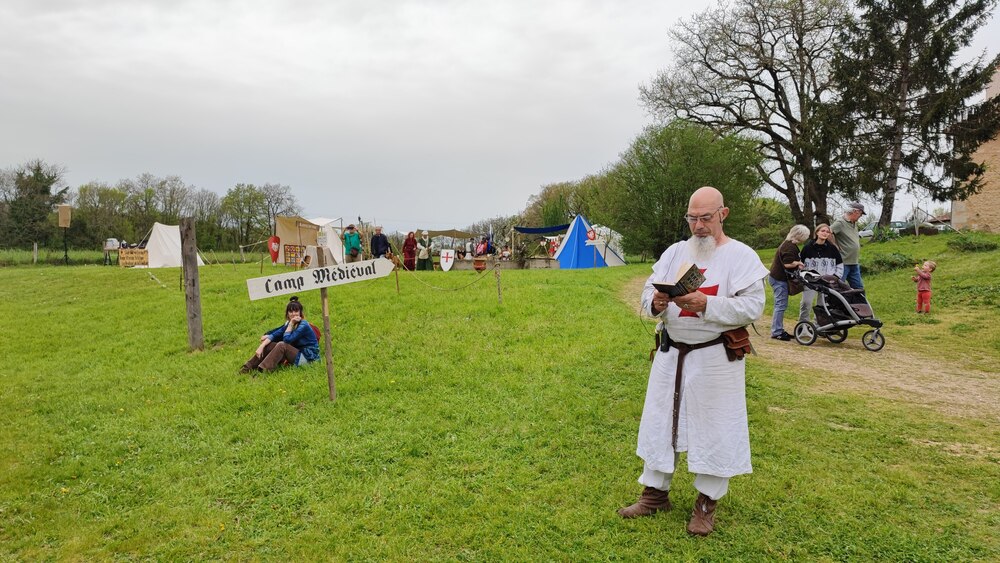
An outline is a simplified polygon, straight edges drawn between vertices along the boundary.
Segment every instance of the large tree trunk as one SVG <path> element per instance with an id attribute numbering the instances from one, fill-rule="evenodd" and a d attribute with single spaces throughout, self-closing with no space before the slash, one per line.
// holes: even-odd
<path id="1" fill-rule="evenodd" d="M 900 70 L 900 81 L 897 99 L 897 109 L 892 140 L 890 161 L 889 159 L 886 182 L 881 201 L 882 209 L 878 225 L 887 226 L 891 222 L 898 185 L 899 172 L 902 164 L 902 148 L 904 137 L 904 124 L 906 117 L 906 108 L 909 91 L 910 42 L 908 37 L 909 25 L 902 45 L 902 64 Z"/>

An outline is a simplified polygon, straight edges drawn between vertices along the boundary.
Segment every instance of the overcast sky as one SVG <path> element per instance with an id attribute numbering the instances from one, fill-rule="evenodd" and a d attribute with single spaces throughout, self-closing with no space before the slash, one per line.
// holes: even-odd
<path id="1" fill-rule="evenodd" d="M 543 184 L 578 179 L 601 170 L 620 153 L 651 119 L 638 102 L 638 87 L 670 62 L 666 31 L 679 20 L 713 4 L 705 0 L 524 1 L 300 1 L 0 0 L 0 64 L 4 77 L 0 92 L 0 167 L 14 166 L 35 158 L 66 167 L 70 187 L 96 180 L 111 183 L 146 172 L 159 176 L 178 175 L 189 184 L 223 194 L 238 182 L 289 184 L 307 216 L 374 219 L 392 229 L 463 227 L 480 219 L 519 212 Z M 995 20 L 981 32 L 977 49 L 1000 50 L 1000 25 Z"/>

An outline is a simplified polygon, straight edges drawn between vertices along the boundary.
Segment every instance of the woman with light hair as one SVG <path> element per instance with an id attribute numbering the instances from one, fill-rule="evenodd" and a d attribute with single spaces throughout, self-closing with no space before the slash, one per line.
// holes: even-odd
<path id="1" fill-rule="evenodd" d="M 771 330 L 771 338 L 786 341 L 792 340 L 793 336 L 784 330 L 783 319 L 784 313 L 787 308 L 789 293 L 789 282 L 786 270 L 799 269 L 803 266 L 798 245 L 806 241 L 810 235 L 810 229 L 804 225 L 795 225 L 790 230 L 784 241 L 777 249 L 769 273 L 768 280 L 773 290 L 774 300 Z"/>
<path id="2" fill-rule="evenodd" d="M 829 224 L 822 223 L 815 228 L 813 239 L 806 244 L 800 253 L 800 257 L 804 264 L 804 269 L 813 270 L 822 275 L 833 275 L 839 278 L 843 277 L 844 266 L 842 257 L 836 245 L 835 239 Z M 811 310 L 817 294 L 815 291 L 804 287 L 800 304 L 799 321 L 809 321 Z"/>

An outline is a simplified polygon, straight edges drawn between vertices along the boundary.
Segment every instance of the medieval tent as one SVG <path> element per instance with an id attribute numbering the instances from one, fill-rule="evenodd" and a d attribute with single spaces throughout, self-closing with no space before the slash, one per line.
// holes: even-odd
<path id="1" fill-rule="evenodd" d="M 280 240 L 277 263 L 292 266 L 298 266 L 304 257 L 307 246 L 317 246 L 318 240 L 319 226 L 309 220 L 296 216 L 277 216 L 276 221 L 276 235 Z"/>
<path id="2" fill-rule="evenodd" d="M 180 231 L 178 225 L 166 225 L 158 223 L 154 223 L 145 246 L 148 256 L 148 268 L 182 267 L 182 256 Z M 200 255 L 197 258 L 199 267 L 205 264 Z"/>
<path id="3" fill-rule="evenodd" d="M 616 254 L 621 257 L 625 256 L 622 244 L 622 235 L 609 227 L 595 224 L 592 227 L 596 234 L 596 239 L 605 243 Z"/>
<path id="4" fill-rule="evenodd" d="M 334 225 L 341 219 L 331 219 L 323 217 L 316 217 L 309 220 L 319 227 L 317 238 L 318 245 L 327 247 L 334 257 L 335 263 L 340 264 L 344 259 L 344 251 L 343 242 L 340 237 L 341 233 L 341 229 L 339 225 Z"/>
<path id="5" fill-rule="evenodd" d="M 560 269 L 568 269 L 589 268 L 611 266 L 620 266 L 625 264 L 624 259 L 608 246 L 608 241 L 598 237 L 596 233 L 581 215 L 577 215 L 571 223 L 568 231 L 554 257 L 560 264 Z"/>

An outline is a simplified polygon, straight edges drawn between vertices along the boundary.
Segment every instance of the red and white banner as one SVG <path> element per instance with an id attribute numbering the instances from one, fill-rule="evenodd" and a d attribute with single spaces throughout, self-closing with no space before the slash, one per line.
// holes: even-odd
<path id="1" fill-rule="evenodd" d="M 272 259 L 272 264 L 276 263 L 279 255 L 280 247 L 280 238 L 277 236 L 271 236 L 268 240 L 268 250 L 270 255 Z"/>

